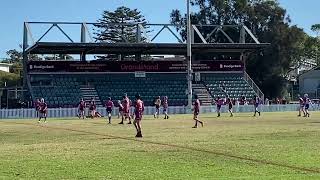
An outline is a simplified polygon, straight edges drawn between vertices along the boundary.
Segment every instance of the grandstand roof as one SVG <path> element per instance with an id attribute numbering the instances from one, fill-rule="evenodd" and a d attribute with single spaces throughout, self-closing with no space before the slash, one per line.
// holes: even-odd
<path id="1" fill-rule="evenodd" d="M 26 49 L 26 53 L 31 54 L 83 54 L 81 53 L 90 54 L 107 54 L 111 53 L 136 54 L 163 54 L 182 55 L 186 54 L 187 44 L 185 43 L 73 43 L 51 42 L 38 42 Z M 261 44 L 253 43 L 201 43 L 196 43 L 192 45 L 192 49 L 193 53 L 202 53 L 225 52 L 247 52 L 254 51 L 265 48 L 271 44 L 267 43 L 259 43 Z"/>

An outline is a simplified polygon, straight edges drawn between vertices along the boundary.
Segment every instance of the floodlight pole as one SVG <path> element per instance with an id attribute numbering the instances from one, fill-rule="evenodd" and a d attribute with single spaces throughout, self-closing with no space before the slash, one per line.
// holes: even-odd
<path id="1" fill-rule="evenodd" d="M 28 23 L 24 22 L 23 29 L 23 48 L 22 46 L 23 50 L 23 83 L 22 85 L 24 89 L 27 89 L 28 88 L 28 84 L 27 77 L 28 79 L 27 75 L 28 76 L 27 70 L 28 56 L 26 52 L 26 50 L 28 47 L 28 31 L 27 24 Z M 25 98 L 25 96 L 23 92 L 22 93 L 22 97 Z"/>
<path id="2" fill-rule="evenodd" d="M 86 43 L 86 30 L 85 25 L 83 22 L 81 25 L 81 43 Z M 83 51 L 80 55 L 81 62 L 82 61 L 86 61 L 86 53 L 84 52 Z"/>
<path id="3" fill-rule="evenodd" d="M 187 70 L 188 76 L 187 74 L 188 88 L 188 108 L 191 109 L 192 105 L 192 59 L 191 34 L 191 24 L 190 7 L 190 0 L 187 0 Z"/>
<path id="4" fill-rule="evenodd" d="M 319 59 L 318 61 L 319 53 L 318 55 L 319 48 L 318 47 L 318 43 L 320 43 L 320 38 L 319 33 L 320 31 L 317 31 L 316 35 L 317 33 L 316 37 L 317 35 L 316 40 L 317 44 L 316 49 L 316 65 L 319 66 L 320 64 L 318 64 Z"/>

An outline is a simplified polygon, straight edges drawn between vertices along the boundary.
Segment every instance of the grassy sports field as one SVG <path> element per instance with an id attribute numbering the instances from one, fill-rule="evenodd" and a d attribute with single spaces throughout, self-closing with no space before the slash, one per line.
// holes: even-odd
<path id="1" fill-rule="evenodd" d="M 118 125 L 119 119 L 114 119 L 112 125 L 107 125 L 105 119 L 86 120 L 72 119 L 49 119 L 48 123 L 42 123 L 38 124 L 36 120 L 0 120 L 0 179 L 320 179 L 320 113 L 313 112 L 310 118 L 296 118 L 296 112 L 288 113 L 265 113 L 260 117 L 253 118 L 251 114 L 236 114 L 234 118 L 229 118 L 227 113 L 221 118 L 216 118 L 216 114 L 201 114 L 201 119 L 205 121 L 205 128 L 192 129 L 193 123 L 191 115 L 179 115 L 171 116 L 169 120 L 160 119 L 156 120 L 150 116 L 146 116 L 143 121 L 143 139 L 134 139 L 135 133 L 134 125 Z"/>

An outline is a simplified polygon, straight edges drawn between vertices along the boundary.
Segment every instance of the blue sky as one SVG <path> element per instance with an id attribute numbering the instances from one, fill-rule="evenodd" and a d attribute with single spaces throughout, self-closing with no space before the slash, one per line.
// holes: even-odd
<path id="1" fill-rule="evenodd" d="M 122 5 L 132 8 L 137 8 L 145 15 L 147 20 L 151 23 L 168 23 L 171 10 L 177 8 L 183 11 L 186 9 L 185 0 L 2 0 L 0 4 L 0 58 L 6 57 L 5 52 L 10 49 L 16 48 L 18 49 L 22 41 L 23 21 L 62 21 L 95 22 L 104 10 L 113 10 Z M 320 23 L 320 15 L 319 11 L 320 4 L 320 0 L 306 0 L 302 2 L 301 0 L 279 0 L 280 4 L 285 8 L 286 8 L 292 20 L 292 23 L 304 28 L 307 33 L 314 35 L 310 30 L 310 26 L 313 24 Z M 31 28 L 36 39 L 43 32 L 47 26 L 36 26 Z M 72 38 L 79 38 L 77 27 L 67 27 L 66 31 L 71 34 Z M 159 41 L 166 39 L 173 39 L 168 33 L 164 33 L 159 37 Z M 54 30 L 51 35 L 56 35 Z M 48 37 L 50 39 L 50 33 Z M 62 36 L 57 38 L 63 38 Z"/>

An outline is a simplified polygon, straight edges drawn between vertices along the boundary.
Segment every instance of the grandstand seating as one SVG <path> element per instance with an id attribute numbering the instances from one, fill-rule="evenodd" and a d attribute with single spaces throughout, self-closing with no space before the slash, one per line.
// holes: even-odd
<path id="1" fill-rule="evenodd" d="M 187 87 L 186 78 L 185 74 L 147 74 L 147 78 L 135 78 L 133 74 L 113 74 L 104 77 L 101 81 L 95 81 L 95 85 L 98 93 L 101 99 L 106 100 L 109 96 L 117 100 L 121 100 L 125 91 L 132 100 L 134 98 L 135 94 L 140 93 L 144 101 L 145 105 L 153 105 L 153 102 L 156 96 L 168 96 L 170 101 L 171 105 L 187 105 L 187 97 L 185 94 Z"/>
<path id="2" fill-rule="evenodd" d="M 249 100 L 254 97 L 255 93 L 253 89 L 244 79 L 242 73 L 218 73 L 214 74 L 210 73 L 204 73 L 202 74 L 201 75 L 201 79 L 205 85 L 208 89 L 210 93 L 214 98 L 221 97 L 225 97 L 227 93 L 231 99 L 237 99 L 244 95 Z"/>
<path id="3" fill-rule="evenodd" d="M 112 97 L 113 101 L 121 100 L 124 93 L 127 93 L 130 98 L 134 99 L 135 94 L 140 93 L 146 105 L 153 105 L 153 101 L 156 96 L 168 96 L 170 105 L 177 105 L 179 106 L 187 104 L 187 97 L 185 94 L 187 87 L 186 78 L 186 74 L 151 74 L 153 73 L 147 74 L 147 78 L 136 78 L 133 73 L 130 74 L 112 74 L 80 75 L 69 75 L 73 78 L 67 78 L 62 75 L 51 75 L 50 77 L 40 76 L 33 76 L 31 83 L 33 91 L 33 97 L 36 98 L 44 97 L 50 107 L 56 107 L 75 106 L 81 97 L 80 85 L 90 85 L 95 87 L 101 101 L 104 102 L 108 97 Z"/>
<path id="4" fill-rule="evenodd" d="M 135 94 L 140 93 L 146 106 L 152 105 L 156 96 L 168 96 L 170 105 L 175 105 L 179 106 L 183 105 L 187 105 L 187 97 L 185 92 L 187 88 L 186 75 L 185 73 L 147 73 L 145 78 L 136 78 L 134 73 L 121 73 L 117 74 L 96 74 L 50 75 L 33 75 L 31 79 L 33 98 L 39 98 L 44 97 L 50 107 L 72 107 L 76 106 L 82 96 L 82 93 L 80 89 L 81 86 L 90 86 L 95 88 L 101 102 L 105 102 L 109 96 L 113 98 L 115 104 L 117 100 L 121 100 L 124 93 L 128 94 L 129 98 L 134 99 Z M 214 98 L 219 97 L 225 97 L 225 92 L 229 95 L 232 99 L 238 99 L 243 95 L 250 99 L 256 94 L 253 90 L 243 78 L 242 73 L 225 73 L 221 74 L 207 73 L 201 73 L 201 82 L 206 86 L 210 93 Z M 223 83 L 226 91 L 223 92 L 221 87 Z"/>
<path id="5" fill-rule="evenodd" d="M 81 94 L 79 85 L 75 78 L 67 78 L 57 77 L 55 78 L 51 78 L 46 80 L 44 79 L 43 78 L 40 84 L 37 84 L 37 81 L 32 82 L 34 98 L 44 98 L 49 106 L 54 107 L 72 107 L 76 105 L 79 101 L 81 97 Z M 45 84 L 41 83 L 44 82 L 45 82 Z"/>

